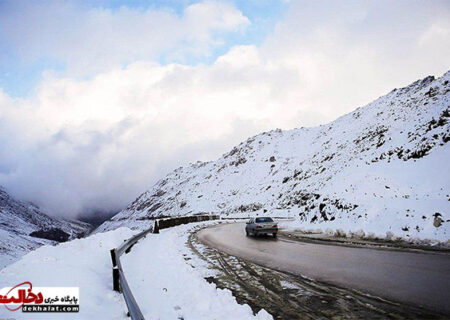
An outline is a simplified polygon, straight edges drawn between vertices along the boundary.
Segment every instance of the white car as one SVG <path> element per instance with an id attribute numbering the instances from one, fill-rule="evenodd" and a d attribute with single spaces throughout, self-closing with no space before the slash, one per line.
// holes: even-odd
<path id="1" fill-rule="evenodd" d="M 262 234 L 272 234 L 274 238 L 277 236 L 278 229 L 278 225 L 277 224 L 272 218 L 268 217 L 259 217 L 255 218 L 251 218 L 246 224 L 245 230 L 247 236 L 252 235 L 256 236 Z"/>

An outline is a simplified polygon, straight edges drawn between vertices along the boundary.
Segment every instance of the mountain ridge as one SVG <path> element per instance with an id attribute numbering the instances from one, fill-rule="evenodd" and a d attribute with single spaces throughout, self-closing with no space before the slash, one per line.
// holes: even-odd
<path id="1" fill-rule="evenodd" d="M 194 163 L 187 167 L 180 167 L 159 180 L 152 188 L 142 194 L 126 208 L 97 228 L 96 233 L 124 226 L 142 229 L 150 225 L 155 217 L 204 213 L 213 213 L 231 217 L 243 217 L 254 215 L 288 216 L 296 218 L 297 227 L 352 231 L 360 231 L 378 236 L 395 235 L 402 238 L 426 238 L 441 241 L 448 241 L 449 203 L 449 148 L 447 143 L 450 139 L 449 126 L 450 111 L 449 94 L 450 70 L 438 79 L 429 76 L 402 88 L 396 89 L 372 102 L 338 118 L 334 121 L 320 126 L 283 131 L 279 129 L 257 135 L 246 140 L 215 161 Z"/>

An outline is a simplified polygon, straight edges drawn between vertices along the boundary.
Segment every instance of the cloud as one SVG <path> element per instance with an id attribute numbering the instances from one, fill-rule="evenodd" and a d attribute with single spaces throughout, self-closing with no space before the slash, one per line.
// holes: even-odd
<path id="1" fill-rule="evenodd" d="M 292 70 L 296 70 L 302 75 L 311 95 L 302 97 L 309 104 L 311 109 L 318 108 L 327 119 L 337 111 L 346 112 L 357 106 L 374 99 L 395 87 L 406 85 L 418 78 L 433 74 L 443 74 L 450 66 L 450 23 L 450 6 L 448 2 L 442 1 L 425 2 L 421 1 L 374 1 L 365 2 L 325 1 L 297 1 L 292 3 L 289 11 L 284 20 L 278 24 L 273 34 L 267 39 L 260 49 L 261 53 L 281 63 Z"/>
<path id="2" fill-rule="evenodd" d="M 62 78 L 49 71 L 31 98 L 15 99 L 0 91 L 0 183 L 21 198 L 31 200 L 55 215 L 74 217 L 85 211 L 112 210 L 123 207 L 170 170 L 191 161 L 214 159 L 249 136 L 279 127 L 284 129 L 325 123 L 391 90 L 429 74 L 443 74 L 450 64 L 449 12 L 447 3 L 404 2 L 382 3 L 314 2 L 292 2 L 285 17 L 261 45 L 237 45 L 211 63 L 192 66 L 180 64 L 160 64 L 147 57 L 143 59 L 138 48 L 130 49 L 132 61 L 123 66 L 109 66 L 85 81 L 68 76 Z M 155 50 L 172 46 L 184 50 L 186 42 L 209 46 L 215 41 L 214 30 L 239 29 L 248 24 L 246 18 L 229 4 L 203 2 L 188 7 L 181 18 L 169 12 L 162 15 L 191 30 L 196 30 L 196 36 L 180 31 L 178 44 L 155 44 Z M 127 45 L 123 47 L 115 38 L 102 49 L 117 57 L 127 56 L 124 47 L 139 41 L 119 36 Z M 113 14 L 131 17 L 137 21 L 149 12 L 122 8 Z M 95 61 L 95 54 L 75 42 L 66 46 L 90 56 L 87 60 Z M 111 16 L 112 12 L 106 11 L 100 21 L 113 21 L 107 25 L 113 26 L 117 23 Z M 73 65 L 83 64 L 75 54 Z M 91 30 L 96 40 L 101 32 Z M 64 31 L 68 38 L 75 39 Z"/>
<path id="3" fill-rule="evenodd" d="M 32 2 L 20 1 L 7 1 L 1 4 L 0 17 L 0 38 L 9 46 L 13 47 L 24 61 L 35 61 L 41 59 L 53 59 L 67 65 L 69 75 L 89 75 L 138 60 L 145 59 L 155 60 L 166 54 L 182 56 L 190 55 L 203 57 L 209 55 L 211 50 L 221 44 L 221 37 L 225 32 L 242 31 L 251 23 L 238 9 L 231 4 L 207 0 L 187 6 L 180 16 L 166 8 L 129 8 L 124 6 L 114 10 L 100 7 L 88 7 L 77 1 L 48 1 Z"/>

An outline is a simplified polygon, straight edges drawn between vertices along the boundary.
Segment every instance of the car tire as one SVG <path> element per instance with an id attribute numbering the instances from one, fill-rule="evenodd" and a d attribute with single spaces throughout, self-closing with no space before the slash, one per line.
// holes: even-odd
<path id="1" fill-rule="evenodd" d="M 249 232 L 246 228 L 245 232 L 246 230 L 246 236 L 249 236 Z"/>
<path id="2" fill-rule="evenodd" d="M 273 233 L 273 238 L 277 238 L 277 233 Z"/>

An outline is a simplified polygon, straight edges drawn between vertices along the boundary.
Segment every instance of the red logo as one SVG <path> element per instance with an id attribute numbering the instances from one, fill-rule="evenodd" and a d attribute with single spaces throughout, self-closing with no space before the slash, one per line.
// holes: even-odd
<path id="1" fill-rule="evenodd" d="M 5 296 L 0 295 L 0 304 L 4 304 L 7 309 L 11 311 L 15 311 L 21 308 L 25 304 L 35 303 L 36 304 L 42 304 L 44 300 L 41 291 L 36 294 L 32 292 L 32 283 L 27 281 L 22 283 L 15 286 L 8 291 Z M 13 305 L 19 304 L 18 308 L 10 308 L 7 304 L 15 304 Z M 28 286 L 28 289 L 20 288 L 22 286 Z M 14 296 L 16 290 L 17 292 L 17 297 Z M 8 295 L 12 292 L 11 296 Z"/>

